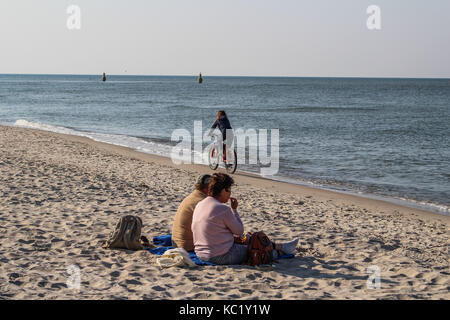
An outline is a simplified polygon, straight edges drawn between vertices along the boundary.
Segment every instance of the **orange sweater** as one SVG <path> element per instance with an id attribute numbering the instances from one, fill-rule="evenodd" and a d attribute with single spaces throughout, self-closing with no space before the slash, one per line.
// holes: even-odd
<path id="1" fill-rule="evenodd" d="M 184 248 L 186 251 L 190 251 L 194 250 L 193 237 L 192 231 L 191 229 L 193 212 L 197 203 L 206 198 L 205 194 L 198 190 L 196 190 L 187 197 L 182 201 L 176 213 L 172 230 L 172 241 L 175 242 L 176 246 L 180 248 Z"/>

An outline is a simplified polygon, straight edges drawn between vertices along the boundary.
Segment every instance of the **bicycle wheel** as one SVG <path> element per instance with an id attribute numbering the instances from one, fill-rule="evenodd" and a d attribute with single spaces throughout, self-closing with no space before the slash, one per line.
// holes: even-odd
<path id="1" fill-rule="evenodd" d="M 208 160 L 210 169 L 215 170 L 216 170 L 219 164 L 219 155 L 217 150 L 216 145 L 213 145 L 208 153 Z"/>
<path id="2" fill-rule="evenodd" d="M 235 172 L 237 168 L 237 154 L 235 149 L 233 149 L 233 153 L 232 157 L 227 157 L 227 162 L 225 166 L 226 166 L 226 171 L 231 174 L 235 173 Z M 230 158 L 232 159 L 229 159 Z"/>

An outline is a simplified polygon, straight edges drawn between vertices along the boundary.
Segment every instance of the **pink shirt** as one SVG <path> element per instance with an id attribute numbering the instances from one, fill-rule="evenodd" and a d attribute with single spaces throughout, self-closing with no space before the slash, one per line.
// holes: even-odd
<path id="1" fill-rule="evenodd" d="M 219 256 L 228 252 L 234 243 L 234 239 L 233 235 L 241 235 L 244 231 L 244 227 L 237 211 L 220 202 L 211 196 L 209 196 L 198 203 L 195 208 L 192 221 L 193 243 L 194 241 L 195 252 L 199 257 L 208 258 Z"/>

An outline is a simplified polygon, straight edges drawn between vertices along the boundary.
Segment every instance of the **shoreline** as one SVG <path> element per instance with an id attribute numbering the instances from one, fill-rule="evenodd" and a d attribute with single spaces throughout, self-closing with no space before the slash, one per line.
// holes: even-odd
<path id="1" fill-rule="evenodd" d="M 393 212 L 397 211 L 403 214 L 408 214 L 408 211 L 412 214 L 418 215 L 422 217 L 433 216 L 443 217 L 444 221 L 450 222 L 450 215 L 432 210 L 428 210 L 424 208 L 420 204 L 416 204 L 411 201 L 368 194 L 357 194 L 351 191 L 339 190 L 333 190 L 326 187 L 314 186 L 309 186 L 305 184 L 285 181 L 263 177 L 255 173 L 238 170 L 232 175 L 236 182 L 249 183 L 265 188 L 269 188 L 298 195 L 315 196 L 323 200 L 342 200 L 342 202 L 348 204 L 353 203 L 359 205 L 368 205 L 368 209 L 373 209 Z M 59 133 L 42 129 L 22 127 L 11 125 L 0 125 L 5 127 L 18 128 L 26 130 L 34 130 L 62 136 L 72 141 L 82 142 L 94 146 L 99 147 L 141 160 L 157 163 L 196 172 L 201 174 L 214 172 L 207 165 L 199 164 L 174 164 L 170 158 L 154 154 L 138 151 L 133 148 L 100 141 L 87 137 L 63 133 Z M 227 173 L 224 169 L 219 167 L 216 171 Z"/>
<path id="2" fill-rule="evenodd" d="M 298 178 L 286 176 L 273 176 L 263 177 L 256 172 L 249 170 L 238 170 L 241 174 L 248 174 L 273 181 L 280 182 L 333 192 L 365 198 L 369 199 L 378 200 L 414 209 L 417 209 L 442 215 L 450 216 L 450 209 L 447 205 L 436 203 L 427 203 L 426 200 L 418 200 L 391 196 L 387 194 L 383 194 L 360 192 L 335 185 L 330 185 L 318 183 L 312 183 L 304 180 L 300 177 Z M 42 124 L 25 121 L 24 124 L 0 124 L 1 125 L 16 127 L 27 129 L 34 129 L 80 137 L 84 137 L 94 141 L 116 146 L 126 147 L 133 151 L 145 154 L 158 156 L 166 159 L 171 160 L 170 156 L 166 154 L 167 150 L 160 152 L 153 152 L 145 147 L 141 151 L 142 146 L 136 147 L 129 145 L 130 141 L 122 143 L 115 141 L 109 141 L 109 137 L 103 137 L 104 133 L 99 133 L 88 131 L 82 131 L 68 127 L 54 126 L 50 125 L 49 128 Z M 136 136 L 122 136 L 128 139 L 141 139 L 145 140 L 148 138 Z M 166 145 L 164 149 L 170 148 L 170 146 Z M 41 126 L 36 128 L 35 124 Z M 198 164 L 206 166 L 206 164 Z M 131 141 L 132 145 L 135 142 Z"/>

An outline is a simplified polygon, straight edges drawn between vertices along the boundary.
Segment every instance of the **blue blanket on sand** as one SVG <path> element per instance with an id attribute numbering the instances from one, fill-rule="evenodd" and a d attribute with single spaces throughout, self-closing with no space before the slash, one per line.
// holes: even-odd
<path id="1" fill-rule="evenodd" d="M 164 235 L 160 236 L 157 236 L 153 238 L 153 242 L 154 244 L 160 246 L 154 249 L 146 249 L 153 254 L 159 255 L 163 255 L 166 251 L 173 248 L 172 246 L 171 235 Z M 198 259 L 194 251 L 189 251 L 191 252 L 188 252 L 191 260 L 198 265 L 209 265 L 214 266 L 215 264 Z"/>
<path id="2" fill-rule="evenodd" d="M 153 238 L 153 242 L 154 244 L 160 246 L 154 249 L 146 249 L 153 254 L 159 255 L 163 255 L 165 251 L 166 251 L 173 248 L 172 246 L 171 235 L 164 235 L 160 236 L 157 236 Z M 191 252 L 188 252 L 190 257 L 192 261 L 198 265 L 207 265 L 214 266 L 215 264 L 198 259 L 194 251 L 189 251 Z M 292 258 L 294 257 L 293 253 L 288 255 L 283 255 L 278 258 L 279 259 L 285 259 Z"/>

